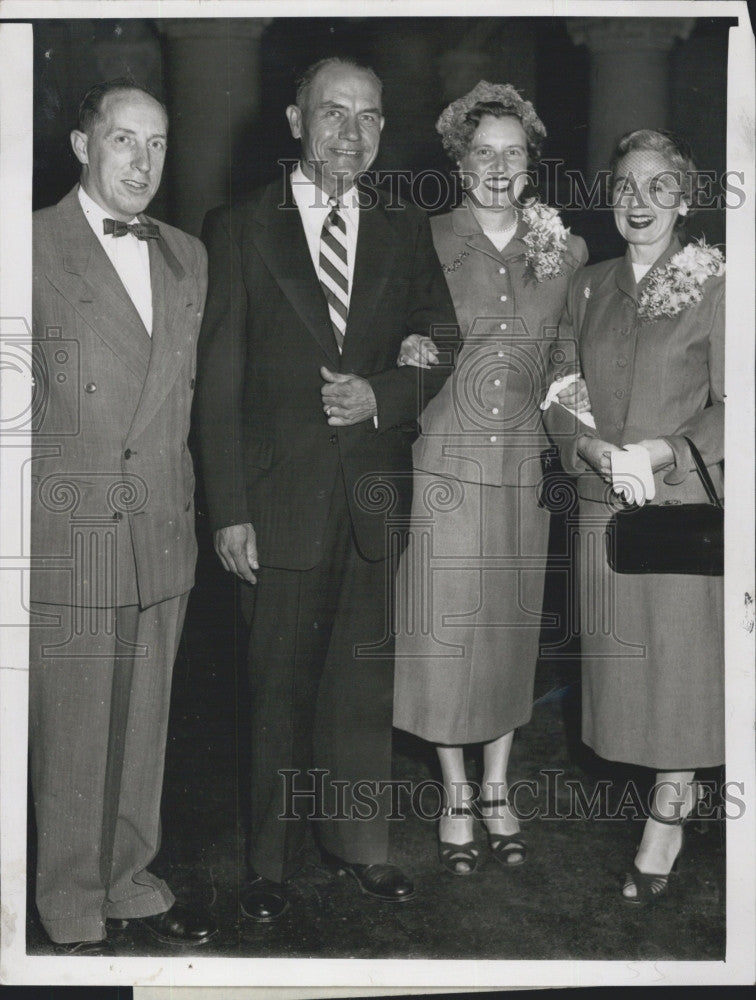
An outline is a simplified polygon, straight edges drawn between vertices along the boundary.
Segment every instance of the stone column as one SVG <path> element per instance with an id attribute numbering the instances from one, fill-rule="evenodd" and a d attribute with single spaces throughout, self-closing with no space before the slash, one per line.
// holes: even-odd
<path id="1" fill-rule="evenodd" d="M 229 170 L 240 135 L 247 131 L 258 113 L 260 93 L 259 68 L 260 39 L 271 18 L 223 19 L 208 18 L 164 21 L 160 26 L 167 42 L 166 92 L 170 116 L 168 174 L 172 218 L 179 227 L 195 235 L 199 235 L 204 215 L 208 209 L 229 200 Z"/>
<path id="2" fill-rule="evenodd" d="M 669 99 L 668 56 L 676 38 L 687 39 L 695 23 L 696 18 L 628 18 L 586 18 L 568 18 L 567 28 L 574 43 L 587 45 L 591 56 L 589 129 L 587 168 L 589 175 L 606 166 L 615 142 L 624 132 L 642 127 L 663 129 L 667 127 Z"/>

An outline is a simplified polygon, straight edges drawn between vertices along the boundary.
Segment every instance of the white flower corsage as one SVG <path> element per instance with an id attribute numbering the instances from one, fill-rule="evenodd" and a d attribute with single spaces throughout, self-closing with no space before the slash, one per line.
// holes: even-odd
<path id="1" fill-rule="evenodd" d="M 664 317 L 674 317 L 685 309 L 700 302 L 703 297 L 702 287 L 710 277 L 723 275 L 725 271 L 725 260 L 720 250 L 707 244 L 703 238 L 689 244 L 671 257 L 663 269 L 649 273 L 647 281 L 638 301 L 638 316 L 644 320 L 655 320 Z"/>
<path id="2" fill-rule="evenodd" d="M 523 209 L 522 215 L 529 228 L 528 233 L 522 238 L 526 248 L 525 259 L 535 279 L 540 282 L 555 278 L 563 273 L 563 264 L 569 228 L 565 228 L 557 210 L 537 201 Z"/>

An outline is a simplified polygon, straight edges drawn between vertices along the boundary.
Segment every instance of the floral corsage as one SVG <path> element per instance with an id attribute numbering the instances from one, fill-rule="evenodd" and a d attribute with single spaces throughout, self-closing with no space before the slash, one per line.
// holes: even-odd
<path id="1" fill-rule="evenodd" d="M 670 258 L 664 268 L 649 273 L 647 281 L 638 301 L 638 316 L 644 320 L 655 320 L 664 317 L 674 317 L 685 309 L 700 302 L 703 297 L 702 287 L 709 277 L 723 275 L 725 271 L 725 260 L 720 250 L 707 244 L 703 238 L 689 244 Z"/>
<path id="2" fill-rule="evenodd" d="M 538 201 L 535 201 L 522 210 L 522 217 L 530 229 L 522 239 L 526 247 L 525 259 L 532 274 L 538 282 L 552 279 L 562 274 L 564 257 L 566 251 L 569 228 L 565 228 L 557 210 Z"/>

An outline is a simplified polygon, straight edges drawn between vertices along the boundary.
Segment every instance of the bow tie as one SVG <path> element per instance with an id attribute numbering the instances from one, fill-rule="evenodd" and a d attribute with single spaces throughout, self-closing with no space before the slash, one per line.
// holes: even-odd
<path id="1" fill-rule="evenodd" d="M 119 237 L 131 233 L 141 240 L 151 239 L 155 239 L 159 238 L 159 228 L 157 225 L 148 223 L 138 223 L 128 224 L 122 221 L 116 220 L 106 217 L 103 221 L 104 234 L 111 234 L 115 237 Z"/>

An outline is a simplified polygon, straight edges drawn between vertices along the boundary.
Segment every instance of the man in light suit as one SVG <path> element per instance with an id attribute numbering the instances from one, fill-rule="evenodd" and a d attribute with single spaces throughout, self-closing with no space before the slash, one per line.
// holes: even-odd
<path id="1" fill-rule="evenodd" d="M 415 887 L 399 868 L 388 864 L 387 792 L 378 802 L 365 803 L 390 775 L 393 661 L 388 609 L 395 563 L 389 556 L 391 519 L 398 526 L 408 514 L 411 489 L 411 448 L 419 412 L 448 376 L 457 334 L 456 319 L 424 213 L 407 205 L 389 207 L 383 193 L 354 186 L 377 154 L 383 123 L 380 82 L 371 70 L 341 59 L 328 59 L 308 69 L 287 114 L 293 136 L 301 141 L 301 161 L 291 174 L 259 192 L 248 202 L 208 214 L 203 234 L 210 255 L 208 303 L 200 341 L 198 396 L 200 451 L 216 550 L 225 568 L 241 579 L 243 609 L 251 625 L 248 658 L 252 706 L 251 831 L 248 880 L 241 894 L 242 913 L 262 922 L 278 919 L 290 905 L 283 883 L 300 866 L 306 816 L 316 820 L 320 844 L 334 869 L 353 878 L 363 892 L 393 903 L 411 898 Z M 441 329 L 449 336 L 442 363 L 427 372 L 397 365 L 402 339 L 412 332 L 437 337 Z"/>
<path id="2" fill-rule="evenodd" d="M 159 814 L 172 671 L 195 567 L 192 461 L 186 446 L 195 373 L 195 351 L 206 291 L 206 254 L 200 241 L 142 214 L 158 189 L 165 157 L 168 125 L 165 108 L 153 97 L 126 79 L 94 86 L 85 97 L 70 141 L 82 166 L 80 184 L 56 205 L 35 213 L 33 221 L 33 329 L 38 368 L 32 467 L 32 545 L 29 716 L 32 785 L 38 834 L 36 900 L 43 926 L 61 954 L 112 955 L 106 929 L 134 921 L 165 943 L 202 944 L 215 930 L 205 913 L 176 901 L 166 884 L 147 870 L 159 847 Z"/>

